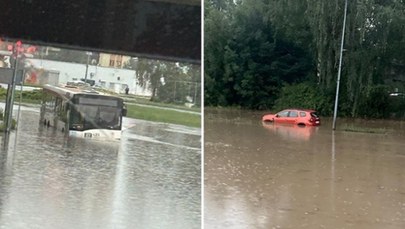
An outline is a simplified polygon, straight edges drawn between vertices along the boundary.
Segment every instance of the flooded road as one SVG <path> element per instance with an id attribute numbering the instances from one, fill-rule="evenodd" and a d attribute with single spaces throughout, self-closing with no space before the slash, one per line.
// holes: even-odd
<path id="1" fill-rule="evenodd" d="M 4 136 L 0 137 L 2 145 L 0 156 L 0 228 L 8 229 L 31 228 L 45 229 L 64 228 L 182 228 L 200 228 L 201 222 L 201 136 L 200 129 L 131 119 L 124 119 L 125 129 L 121 141 L 99 142 L 63 137 L 61 133 L 48 129 L 44 129 L 38 124 L 39 116 L 39 108 L 26 108 L 21 111 L 19 130 L 11 134 L 8 147 L 4 148 Z"/>
<path id="2" fill-rule="evenodd" d="M 338 120 L 337 125 L 338 130 L 333 133 L 331 120 L 322 119 L 322 126 L 313 128 L 300 128 L 292 126 L 264 125 L 260 121 L 263 113 L 214 111 L 205 110 L 204 145 L 205 182 L 204 199 L 204 223 L 206 229 L 219 228 L 239 229 L 310 228 L 400 229 L 405 228 L 405 122 L 351 121 Z M 349 132 L 338 128 L 347 125 L 358 126 L 358 130 L 368 127 L 386 130 L 377 133 Z"/>

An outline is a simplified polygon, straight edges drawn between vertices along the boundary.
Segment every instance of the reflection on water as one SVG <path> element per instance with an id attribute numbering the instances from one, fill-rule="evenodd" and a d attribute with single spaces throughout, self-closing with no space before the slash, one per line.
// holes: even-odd
<path id="1" fill-rule="evenodd" d="M 317 131 L 318 127 L 308 126 L 286 124 L 263 122 L 263 127 L 264 127 L 277 135 L 278 135 L 288 140 L 301 140 L 306 141 L 310 139 L 313 134 Z"/>
<path id="2" fill-rule="evenodd" d="M 205 142 L 204 155 L 205 169 L 204 218 L 205 228 L 352 228 L 405 228 L 405 175 L 403 171 L 405 164 L 405 125 L 399 122 L 375 122 L 369 126 L 389 128 L 389 132 L 382 134 L 359 133 L 342 131 L 332 132 L 330 119 L 323 119 L 323 125 L 314 129 L 300 129 L 293 127 L 280 126 L 263 127 L 259 113 L 217 113 L 205 111 Z M 351 124 L 344 120 L 340 120 L 338 125 Z M 295 129 L 300 133 L 292 134 Z"/>
<path id="3" fill-rule="evenodd" d="M 38 125 L 39 116 L 38 111 L 25 110 L 22 113 L 18 132 L 13 132 L 10 136 L 8 147 L 3 149 L 0 154 L 0 228 L 155 228 L 200 228 L 201 185 L 200 154 L 200 133 L 199 129 L 126 119 L 124 125 L 128 128 L 123 132 L 122 141 L 99 142 L 73 138 L 65 138 L 62 133 Z M 1 141 L 5 140 L 3 135 Z"/>

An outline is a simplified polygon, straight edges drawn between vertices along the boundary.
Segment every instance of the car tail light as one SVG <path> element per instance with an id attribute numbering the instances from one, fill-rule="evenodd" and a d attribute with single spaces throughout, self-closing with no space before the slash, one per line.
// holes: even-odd
<path id="1" fill-rule="evenodd" d="M 312 118 L 308 121 L 312 122 L 316 121 Z"/>

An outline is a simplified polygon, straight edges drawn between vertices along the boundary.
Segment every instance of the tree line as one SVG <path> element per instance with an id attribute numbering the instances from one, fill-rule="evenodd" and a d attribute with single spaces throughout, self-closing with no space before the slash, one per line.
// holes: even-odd
<path id="1" fill-rule="evenodd" d="M 209 0 L 205 2 L 204 45 L 204 54 L 205 106 L 234 106 L 251 109 L 280 109 L 291 106 L 315 109 L 323 115 L 332 115 L 335 97 L 345 0 L 326 1 L 320 0 Z M 339 98 L 339 115 L 350 117 L 367 117 L 374 118 L 405 117 L 405 99 L 400 92 L 405 93 L 405 2 L 401 0 L 356 0 L 348 2 L 347 16 Z"/>

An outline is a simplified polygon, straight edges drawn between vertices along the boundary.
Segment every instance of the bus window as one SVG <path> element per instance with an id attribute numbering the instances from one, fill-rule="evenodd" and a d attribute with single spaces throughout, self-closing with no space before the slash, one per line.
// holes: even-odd
<path id="1" fill-rule="evenodd" d="M 83 117 L 87 120 L 95 120 L 97 115 L 98 109 L 98 107 L 96 106 L 88 106 L 78 105 L 77 108 L 82 117 Z"/>
<path id="2" fill-rule="evenodd" d="M 115 108 L 103 107 L 100 107 L 99 110 L 98 123 L 101 125 L 107 125 L 107 127 L 112 126 L 118 126 L 120 125 L 119 112 L 120 111 Z"/>
<path id="3" fill-rule="evenodd" d="M 52 110 L 53 110 L 53 109 L 55 105 L 55 98 L 52 97 L 50 98 L 49 99 L 45 101 L 45 105 L 47 109 Z"/>
<path id="4" fill-rule="evenodd" d="M 59 113 L 61 111 L 62 101 L 60 98 L 56 98 L 55 103 L 55 107 L 54 108 L 56 113 L 57 111 Z"/>

